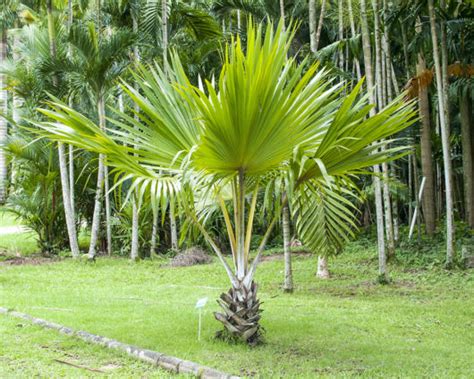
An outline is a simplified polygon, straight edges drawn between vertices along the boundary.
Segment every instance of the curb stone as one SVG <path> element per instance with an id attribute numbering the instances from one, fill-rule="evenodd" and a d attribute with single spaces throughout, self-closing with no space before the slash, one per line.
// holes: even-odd
<path id="1" fill-rule="evenodd" d="M 182 374 L 193 375 L 198 378 L 208 379 L 239 379 L 239 377 L 224 373 L 209 367 L 203 366 L 197 363 L 170 356 L 157 352 L 130 345 L 105 337 L 89 333 L 85 331 L 75 331 L 72 329 L 56 323 L 34 317 L 24 313 L 18 312 L 8 308 L 0 307 L 0 314 L 8 315 L 26 320 L 45 328 L 57 330 L 60 333 L 76 337 L 86 342 L 103 346 L 112 349 L 120 350 L 133 357 L 161 368 L 168 371 Z"/>

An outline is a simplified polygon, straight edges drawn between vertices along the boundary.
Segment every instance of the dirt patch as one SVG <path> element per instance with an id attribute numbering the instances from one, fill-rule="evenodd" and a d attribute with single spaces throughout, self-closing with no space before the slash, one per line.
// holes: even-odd
<path id="1" fill-rule="evenodd" d="M 5 266 L 28 265 L 41 265 L 53 263 L 58 261 L 61 259 L 57 258 L 39 256 L 23 257 L 21 256 L 11 256 L 0 254 L 0 266 Z"/>
<path id="2" fill-rule="evenodd" d="M 273 261 L 278 260 L 282 260 L 284 257 L 283 253 L 276 253 L 278 254 L 274 254 L 263 256 L 260 258 L 260 262 Z M 314 255 L 314 254 L 308 251 L 301 251 L 297 252 L 292 252 L 291 255 L 293 257 L 306 257 Z"/>
<path id="3" fill-rule="evenodd" d="M 178 254 L 173 258 L 169 264 L 169 266 L 174 267 L 186 267 L 191 266 L 212 263 L 212 258 L 208 255 L 206 251 L 198 247 L 192 247 L 187 249 L 183 252 Z"/>

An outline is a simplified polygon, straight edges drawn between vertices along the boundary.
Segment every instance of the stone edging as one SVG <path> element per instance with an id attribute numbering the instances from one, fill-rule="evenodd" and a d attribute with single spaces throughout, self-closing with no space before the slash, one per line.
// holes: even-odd
<path id="1" fill-rule="evenodd" d="M 84 341 L 123 351 L 131 356 L 171 372 L 190 375 L 194 375 L 199 378 L 232 379 L 237 379 L 239 378 L 193 362 L 184 360 L 157 352 L 122 343 L 115 340 L 97 335 L 91 334 L 85 331 L 77 331 L 59 324 L 36 318 L 27 314 L 0 307 L 0 314 L 4 314 L 30 321 L 34 324 L 47 328 L 56 330 L 63 334 L 76 337 Z"/>

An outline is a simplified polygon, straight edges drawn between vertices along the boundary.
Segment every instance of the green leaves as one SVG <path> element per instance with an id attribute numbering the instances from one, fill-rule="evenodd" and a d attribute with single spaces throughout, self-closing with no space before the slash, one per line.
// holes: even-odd
<path id="1" fill-rule="evenodd" d="M 260 27 L 248 26 L 247 44 L 244 48 L 239 37 L 227 47 L 225 63 L 217 83 L 207 82 L 205 88 L 188 89 L 187 93 L 190 100 L 195 102 L 199 115 L 200 125 L 202 129 L 200 142 L 193 157 L 196 167 L 210 174 L 217 175 L 233 175 L 241 171 L 248 175 L 261 175 L 271 170 L 278 169 L 291 158 L 295 146 L 304 142 L 308 137 L 307 131 L 312 128 L 315 121 L 315 115 L 321 115 L 317 109 L 334 94 L 335 90 L 323 92 L 328 87 L 323 71 L 314 76 L 317 66 L 313 65 L 303 74 L 305 63 L 296 64 L 293 59 L 287 59 L 288 49 L 295 29 L 282 30 L 281 23 L 275 32 L 271 24 L 264 30 Z"/>

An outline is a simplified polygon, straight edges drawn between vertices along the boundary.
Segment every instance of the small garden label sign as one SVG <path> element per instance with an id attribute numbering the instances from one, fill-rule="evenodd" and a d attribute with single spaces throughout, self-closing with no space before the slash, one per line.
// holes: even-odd
<path id="1" fill-rule="evenodd" d="M 207 297 L 199 299 L 198 299 L 197 303 L 196 301 L 195 309 L 198 309 L 198 341 L 200 341 L 201 337 L 202 317 L 202 310 L 207 303 L 208 299 Z"/>

